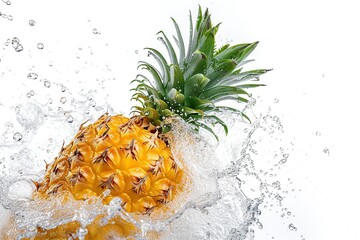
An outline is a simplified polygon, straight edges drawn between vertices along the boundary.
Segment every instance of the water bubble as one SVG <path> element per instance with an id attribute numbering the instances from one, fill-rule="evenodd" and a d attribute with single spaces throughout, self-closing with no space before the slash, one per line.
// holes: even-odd
<path id="1" fill-rule="evenodd" d="M 278 97 L 277 99 L 276 97 L 274 100 L 274 103 L 278 103 L 279 101 Z"/>
<path id="2" fill-rule="evenodd" d="M 61 97 L 60 101 L 62 104 L 66 103 L 67 100 L 66 97 Z"/>
<path id="3" fill-rule="evenodd" d="M 135 54 L 138 54 L 140 52 L 137 50 L 135 50 Z"/>
<path id="4" fill-rule="evenodd" d="M 297 229 L 292 223 L 290 225 L 289 223 L 289 227 L 288 225 L 289 230 L 294 231 L 298 230 Z"/>
<path id="5" fill-rule="evenodd" d="M 36 22 L 33 20 L 29 20 L 29 25 L 31 26 L 35 26 Z"/>
<path id="6" fill-rule="evenodd" d="M 74 119 L 73 118 L 71 115 L 69 115 L 66 120 L 68 123 L 72 123 Z"/>
<path id="7" fill-rule="evenodd" d="M 93 28 L 92 33 L 95 34 L 100 34 L 100 32 L 95 28 Z"/>
<path id="8" fill-rule="evenodd" d="M 21 133 L 17 132 L 13 135 L 13 139 L 16 141 L 21 141 L 23 136 L 22 135 Z"/>
<path id="9" fill-rule="evenodd" d="M 61 84 L 61 92 L 65 92 L 66 91 L 66 87 L 65 86 Z"/>
<path id="10" fill-rule="evenodd" d="M 90 110 L 89 109 L 85 109 L 85 114 L 89 114 L 90 112 Z"/>
<path id="11" fill-rule="evenodd" d="M 315 135 L 317 136 L 321 136 L 321 132 L 317 131 Z"/>
<path id="12" fill-rule="evenodd" d="M 27 78 L 32 79 L 34 80 L 38 78 L 38 75 L 36 73 L 32 72 L 33 73 L 29 73 L 27 76 Z"/>
<path id="13" fill-rule="evenodd" d="M 44 48 L 44 44 L 42 43 L 38 43 L 37 46 L 38 49 L 42 50 Z"/>
<path id="14" fill-rule="evenodd" d="M 44 82 L 44 86 L 48 88 L 50 88 L 51 84 L 48 80 L 45 80 Z"/>

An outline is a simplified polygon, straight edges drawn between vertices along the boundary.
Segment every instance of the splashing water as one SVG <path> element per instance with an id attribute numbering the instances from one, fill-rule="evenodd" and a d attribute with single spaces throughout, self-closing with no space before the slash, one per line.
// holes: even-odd
<path id="1" fill-rule="evenodd" d="M 158 232 L 161 239 L 206 239 L 249 240 L 256 239 L 256 232 L 265 227 L 261 220 L 262 213 L 272 209 L 280 212 L 280 219 L 285 220 L 282 228 L 292 231 L 294 238 L 299 231 L 291 220 L 293 215 L 283 202 L 289 192 L 288 187 L 289 183 L 279 179 L 278 175 L 290 159 L 291 146 L 287 146 L 280 140 L 285 132 L 280 119 L 269 111 L 265 114 L 253 115 L 254 123 L 250 124 L 243 121 L 242 117 L 227 111 L 222 112 L 220 118 L 225 119 L 229 129 L 229 136 L 224 136 L 220 127 L 214 129 L 220 137 L 219 143 L 206 133 L 195 134 L 189 126 L 180 120 L 174 120 L 173 127 L 174 142 L 171 146 L 175 157 L 181 158 L 191 179 L 189 191 L 176 199 L 170 206 L 171 212 L 157 219 L 130 214 L 121 209 L 121 198 L 114 198 L 109 205 L 102 204 L 102 200 L 107 194 L 106 190 L 100 197 L 92 197 L 85 201 L 68 200 L 65 204 L 62 199 L 40 200 L 31 199 L 35 187 L 32 181 L 37 181 L 43 178 L 46 163 L 50 163 L 62 145 L 63 141 L 68 142 L 82 123 L 88 120 L 93 121 L 105 112 L 115 114 L 106 94 L 96 89 L 102 89 L 104 83 L 100 80 L 93 89 L 79 89 L 74 85 L 65 85 L 61 82 L 43 75 L 41 69 L 31 68 L 24 74 L 24 78 L 32 88 L 26 88 L 25 95 L 14 102 L 0 103 L 0 110 L 5 116 L 4 129 L 0 129 L 0 203 L 3 209 L 0 209 L 3 220 L 0 225 L 6 225 L 11 218 L 15 227 L 10 234 L 16 235 L 16 239 L 30 238 L 36 234 L 37 228 L 52 229 L 58 226 L 75 221 L 80 223 L 79 230 L 69 239 L 84 239 L 88 233 L 86 227 L 100 215 L 104 225 L 117 215 L 141 229 L 134 238 L 139 239 L 151 239 L 151 232 Z M 13 47 L 12 54 L 21 54 L 24 49 L 18 37 L 10 37 L 4 45 Z M 38 43 L 35 50 L 47 50 L 49 44 Z M 252 111 L 256 102 L 254 98 L 248 105 L 248 112 Z M 12 16 L 0 12 L 0 16 L 12 21 Z M 92 34 L 101 37 L 100 31 L 93 27 Z M 27 26 L 35 26 L 35 20 L 28 20 Z M 102 71 L 106 75 L 110 71 L 107 65 Z M 77 60 L 84 57 L 75 52 Z M 31 46 L 22 37 L 25 46 Z M 54 63 L 50 60 L 49 67 L 54 67 Z M 329 149 L 324 149 L 324 153 L 329 154 Z M 92 55 L 96 55 L 89 46 Z M 276 97 L 274 103 L 280 102 Z M 78 68 L 74 74 L 80 73 Z M 11 2 L 2 0 L 7 4 Z M 84 52 L 83 48 L 78 49 Z"/>
<path id="2" fill-rule="evenodd" d="M 59 131 L 64 123 L 62 120 L 54 130 L 54 123 L 58 122 L 62 114 L 56 115 L 49 119 L 45 119 L 46 108 L 38 105 L 28 104 L 20 108 L 16 113 L 16 119 L 24 128 L 24 132 L 32 132 L 24 136 L 21 145 L 16 141 L 11 141 L 5 137 L 9 134 L 8 129 L 3 135 L 1 154 L 3 156 L 0 201 L 3 207 L 12 213 L 15 218 L 19 238 L 35 236 L 37 227 L 49 229 L 74 221 L 81 223 L 81 227 L 73 238 L 82 239 L 86 234 L 86 227 L 98 216 L 102 216 L 107 221 L 116 216 L 120 216 L 143 231 L 135 238 L 146 239 L 147 234 L 154 231 L 160 232 L 161 239 L 254 239 L 255 228 L 261 229 L 262 225 L 259 219 L 261 212 L 259 207 L 276 203 L 280 206 L 284 196 L 280 182 L 273 180 L 270 184 L 268 180 L 274 178 L 275 172 L 274 167 L 281 168 L 288 156 L 284 149 L 280 147 L 278 156 L 274 158 L 272 171 L 258 170 L 253 157 L 261 154 L 261 150 L 254 149 L 258 141 L 267 141 L 262 136 L 259 140 L 254 136 L 262 131 L 271 136 L 276 136 L 283 131 L 283 127 L 277 117 L 270 114 L 260 118 L 251 125 L 242 121 L 241 117 L 228 112 L 222 113 L 224 119 L 230 119 L 231 133 L 243 132 L 242 139 L 232 136 L 227 136 L 226 141 L 214 142 L 212 138 L 206 135 L 196 135 L 183 121 L 177 121 L 173 123 L 174 144 L 172 144 L 174 155 L 183 158 L 192 182 L 191 189 L 186 197 L 180 197 L 174 205 L 174 214 L 160 219 L 141 218 L 127 213 L 121 208 L 121 199 L 116 198 L 108 205 L 103 205 L 101 197 L 106 196 L 106 192 L 99 198 L 91 198 L 86 201 L 77 201 L 73 200 L 60 204 L 61 198 L 50 201 L 31 199 L 31 194 L 34 190 L 34 186 L 31 181 L 36 181 L 44 177 L 43 164 L 32 156 L 37 153 L 33 151 L 34 141 L 39 144 L 38 135 L 44 130 Z M 296 228 L 292 223 L 288 223 L 288 228 L 294 232 Z M 56 146 L 53 139 L 47 139 L 48 145 Z M 51 159 L 50 154 L 45 154 L 45 160 Z M 11 148 L 15 151 L 8 157 Z M 92 100 L 88 93 L 85 98 Z M 69 127 L 69 131 L 75 130 Z M 13 129 L 13 125 L 8 128 Z"/>

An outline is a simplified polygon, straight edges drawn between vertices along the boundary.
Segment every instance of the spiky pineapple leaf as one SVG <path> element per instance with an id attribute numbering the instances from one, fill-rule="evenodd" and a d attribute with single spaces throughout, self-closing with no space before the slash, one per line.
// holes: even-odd
<path id="1" fill-rule="evenodd" d="M 162 81 L 159 71 L 153 66 L 150 64 L 146 62 L 139 62 L 138 68 L 146 69 L 149 73 L 150 72 L 154 79 L 156 84 L 156 89 L 162 94 L 164 94 L 166 93 L 165 88 Z M 152 84 L 151 81 L 147 80 L 149 79 L 145 77 L 144 79 L 150 84 L 152 88 L 155 88 Z M 140 76 L 142 75 L 137 75 Z"/>
<path id="2" fill-rule="evenodd" d="M 225 132 L 226 136 L 228 133 L 228 128 L 224 121 L 222 120 L 218 117 L 214 115 L 207 115 L 203 118 L 206 119 L 210 119 L 215 120 L 214 123 L 215 124 L 220 124 L 223 128 Z"/>
<path id="3" fill-rule="evenodd" d="M 210 100 L 214 100 L 220 97 L 230 95 L 238 95 L 240 94 L 249 95 L 246 91 L 240 88 L 231 86 L 218 86 L 202 91 L 204 92 L 200 93 L 199 98 L 204 99 Z"/>
<path id="4" fill-rule="evenodd" d="M 207 58 L 205 54 L 199 51 L 195 51 L 192 56 L 190 62 L 186 65 L 187 68 L 184 73 L 184 78 L 187 79 L 192 76 L 198 73 L 203 73 L 205 70 L 207 66 Z"/>
<path id="5" fill-rule="evenodd" d="M 176 21 L 172 18 L 171 18 L 175 27 L 177 35 L 177 44 L 179 48 L 179 61 L 178 59 L 180 69 L 182 69 L 184 65 L 185 57 L 185 47 L 182 35 L 179 27 Z"/>
<path id="6" fill-rule="evenodd" d="M 171 43 L 164 32 L 162 31 L 161 31 L 157 34 L 161 34 L 164 36 L 162 37 L 157 38 L 165 45 L 168 52 L 169 58 L 170 56 L 171 64 L 175 64 L 178 65 L 178 63 L 177 56 L 173 47 Z"/>

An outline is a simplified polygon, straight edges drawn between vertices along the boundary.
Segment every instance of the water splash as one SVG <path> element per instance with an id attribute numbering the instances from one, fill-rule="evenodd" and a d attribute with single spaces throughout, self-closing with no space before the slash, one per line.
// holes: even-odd
<path id="1" fill-rule="evenodd" d="M 96 90 L 102 88 L 101 84 L 92 90 L 78 90 L 72 85 L 65 85 L 48 76 L 42 76 L 41 70 L 28 69 L 27 81 L 31 83 L 31 88 L 26 90 L 26 98 L 5 106 L 9 113 L 0 141 L 0 204 L 10 213 L 16 224 L 18 238 L 35 236 L 38 226 L 48 230 L 73 221 L 80 222 L 80 229 L 71 237 L 82 239 L 87 235 L 87 227 L 97 216 L 101 216 L 104 225 L 117 215 L 141 229 L 135 237 L 139 239 L 150 239 L 151 232 L 159 232 L 161 239 L 227 239 L 246 240 L 255 239 L 257 231 L 267 226 L 261 221 L 262 213 L 275 208 L 281 213 L 281 218 L 285 219 L 284 228 L 296 232 L 297 228 L 291 221 L 292 213 L 283 203 L 288 194 L 287 183 L 277 178 L 278 174 L 290 160 L 289 147 L 280 141 L 284 128 L 279 118 L 270 111 L 264 114 L 252 115 L 256 119 L 253 124 L 245 123 L 241 117 L 227 110 L 221 113 L 230 129 L 230 136 L 225 137 L 220 126 L 214 129 L 222 141 L 218 142 L 205 132 L 197 136 L 183 121 L 175 121 L 173 126 L 174 144 L 172 144 L 174 155 L 182 159 L 191 179 L 191 190 L 179 197 L 173 205 L 173 211 L 157 219 L 129 214 L 121 208 L 121 199 L 114 198 L 109 205 L 102 205 L 102 197 L 106 196 L 106 191 L 98 198 L 90 198 L 86 201 L 70 200 L 64 204 L 59 198 L 47 201 L 31 199 L 31 194 L 34 190 L 33 182 L 43 178 L 45 165 L 49 163 L 64 141 L 68 142 L 83 121 L 92 121 L 105 112 L 113 113 L 111 105 L 107 100 L 107 95 Z M 15 37 L 6 41 L 6 47 L 11 44 L 16 53 L 23 50 L 20 40 Z M 245 109 L 251 112 L 257 99 L 251 99 Z M 0 13 L 1 17 L 12 20 L 12 16 Z M 100 35 L 99 31 L 93 27 L 92 34 Z M 35 20 L 29 20 L 29 26 L 35 26 Z M 36 47 L 41 50 L 44 46 L 39 43 Z M 49 60 L 49 66 L 54 67 L 54 63 Z M 91 52 L 89 56 L 93 55 L 92 47 L 88 46 Z M 77 60 L 84 56 L 76 55 Z M 106 71 L 112 70 L 106 65 Z M 276 97 L 273 102 L 280 102 Z"/>
<path id="2" fill-rule="evenodd" d="M 40 226 L 45 229 L 51 229 L 62 224 L 68 223 L 74 220 L 80 222 L 82 227 L 74 237 L 81 239 L 81 234 L 85 235 L 84 229 L 98 216 L 121 216 L 142 230 L 140 239 L 145 239 L 148 233 L 154 231 L 161 233 L 161 239 L 182 239 L 186 238 L 209 239 L 231 239 L 253 239 L 254 231 L 254 226 L 261 227 L 259 206 L 269 201 L 271 197 L 280 203 L 283 199 L 277 191 L 281 190 L 281 184 L 278 180 L 269 184 L 261 175 L 259 170 L 257 174 L 254 160 L 250 158 L 250 153 L 254 154 L 254 147 L 256 143 L 253 135 L 261 129 L 267 129 L 265 123 L 257 120 L 252 126 L 244 122 L 237 116 L 233 116 L 232 130 L 236 131 L 240 128 L 246 127 L 248 129 L 240 146 L 231 141 L 222 142 L 214 146 L 193 133 L 191 128 L 182 121 L 175 121 L 173 127 L 174 138 L 173 151 L 175 156 L 182 156 L 187 169 L 192 169 L 189 173 L 191 177 L 192 186 L 187 196 L 180 199 L 176 206 L 174 214 L 161 219 L 139 218 L 123 211 L 120 203 L 107 205 L 103 205 L 100 198 L 92 198 L 84 202 L 70 201 L 65 204 L 59 204 L 59 199 L 44 202 L 40 200 L 33 201 L 29 196 L 15 196 L 19 191 L 11 192 L 14 183 L 23 183 L 27 189 L 33 190 L 30 179 L 35 181 L 41 178 L 43 173 L 32 175 L 16 174 L 6 174 L 1 180 L 2 205 L 13 213 L 21 237 L 30 237 L 37 233 L 34 229 Z M 29 129 L 33 129 L 44 110 L 40 109 L 35 116 L 19 118 L 23 126 Z M 21 164 L 32 159 L 30 149 L 24 157 L 12 155 L 13 161 Z M 259 193 L 246 195 L 248 184 Z M 231 148 L 229 156 L 223 156 L 224 148 Z M 269 115 L 261 119 L 277 119 L 273 116 Z M 280 150 L 282 157 L 286 154 L 284 149 Z M 86 100 L 93 99 L 88 94 Z M 29 141 L 22 146 L 31 145 Z M 36 172 L 39 168 L 29 171 Z M 27 109 L 34 108 L 29 105 Z M 278 124 L 273 127 L 279 128 Z M 9 172 L 16 171 L 16 168 Z M 22 192 L 32 192 L 28 190 Z"/>

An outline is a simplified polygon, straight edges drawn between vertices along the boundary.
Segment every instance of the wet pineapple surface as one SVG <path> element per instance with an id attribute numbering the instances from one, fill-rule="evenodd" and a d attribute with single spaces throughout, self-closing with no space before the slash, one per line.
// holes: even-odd
<path id="1" fill-rule="evenodd" d="M 76 200 L 84 200 L 92 196 L 99 196 L 108 189 L 109 193 L 104 199 L 104 203 L 108 204 L 114 197 L 120 197 L 122 201 L 122 206 L 125 211 L 150 215 L 156 208 L 167 203 L 173 199 L 174 195 L 182 190 L 183 172 L 176 162 L 166 141 L 160 138 L 158 130 L 143 117 L 134 117 L 130 119 L 121 115 L 111 116 L 105 114 L 92 124 L 85 127 L 86 122 L 80 128 L 75 137 L 67 146 L 63 146 L 58 156 L 53 163 L 47 165 L 46 173 L 43 181 L 36 183 L 36 191 L 33 198 L 47 198 L 57 196 L 63 197 L 70 193 Z M 111 236 L 114 231 L 119 236 L 126 236 L 134 232 L 135 227 L 119 218 L 104 227 L 100 227 L 96 223 L 88 227 L 89 239 L 112 239 L 96 235 L 99 234 Z M 80 226 L 76 222 L 48 231 L 39 230 L 38 239 L 67 239 Z"/>

